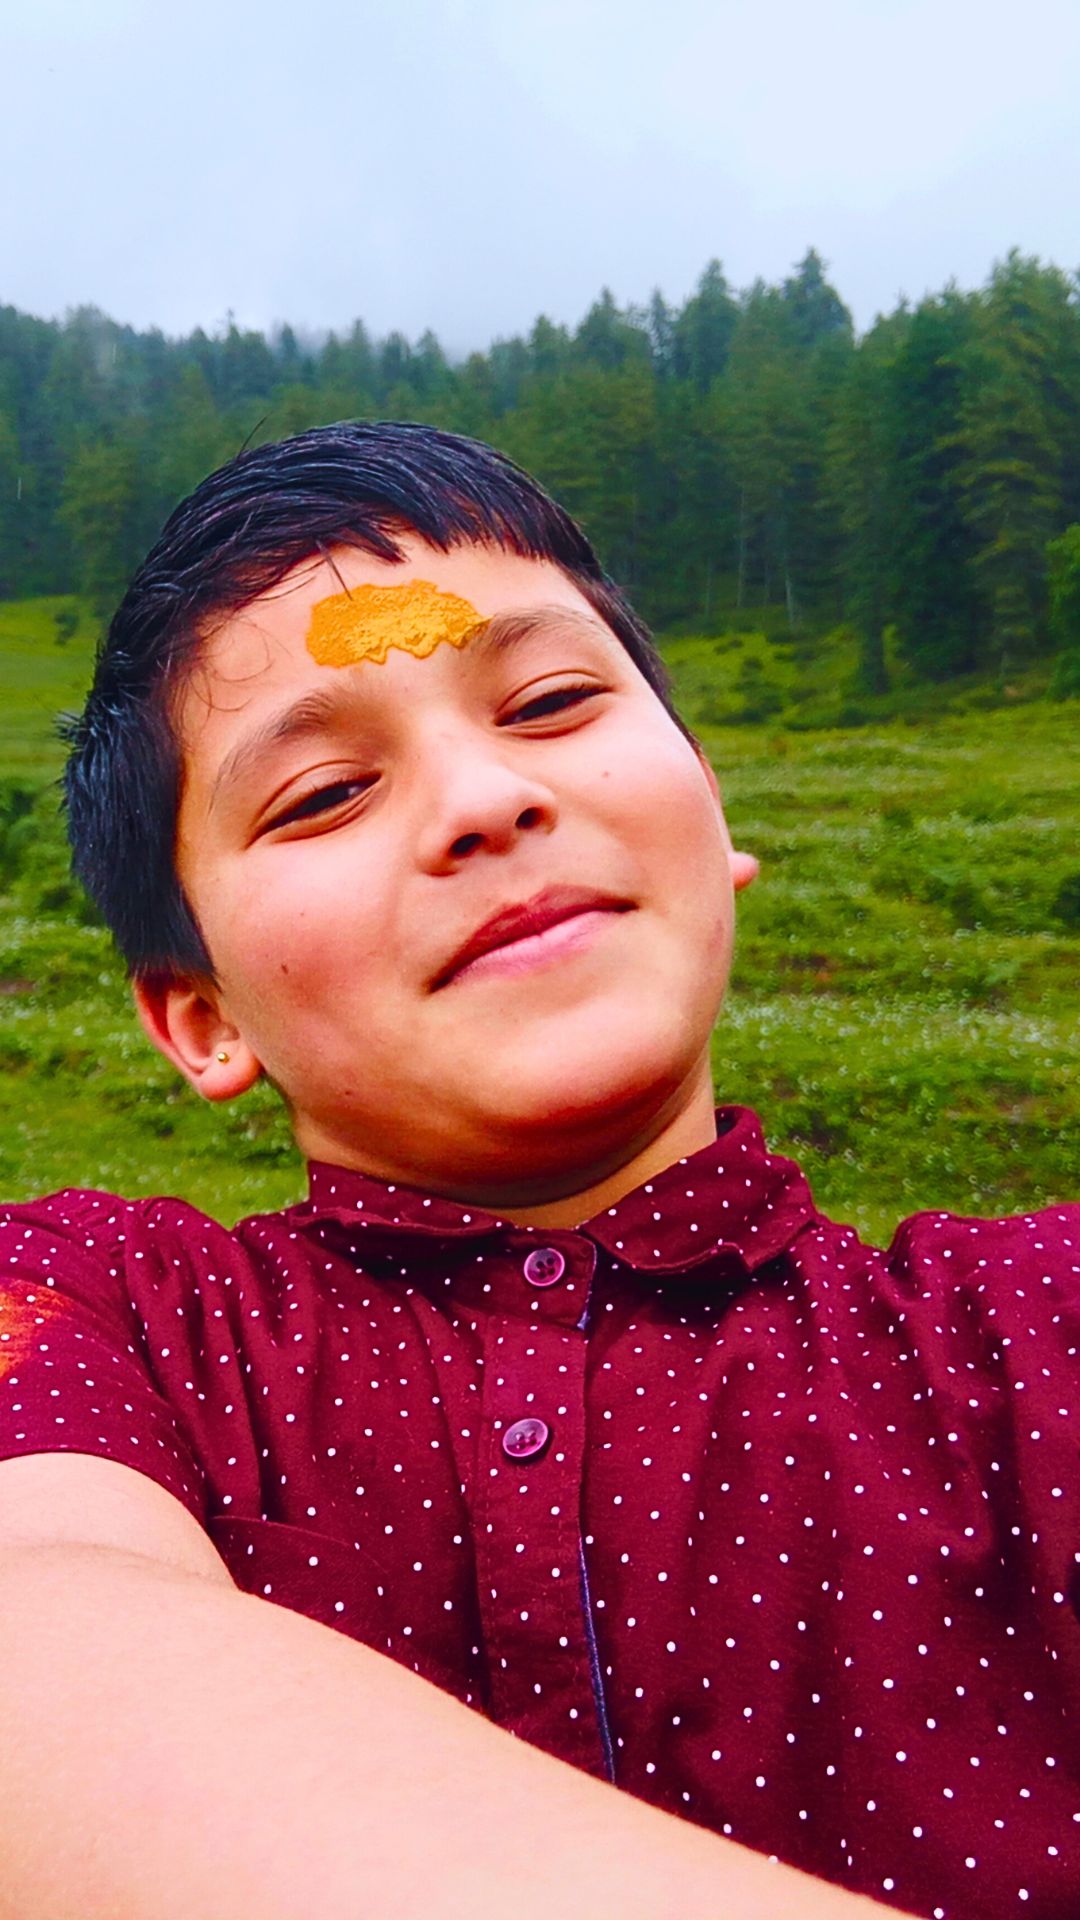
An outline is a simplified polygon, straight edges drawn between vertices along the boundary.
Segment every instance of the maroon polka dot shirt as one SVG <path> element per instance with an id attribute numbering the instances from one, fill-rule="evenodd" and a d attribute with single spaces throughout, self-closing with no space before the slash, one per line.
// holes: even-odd
<path id="1" fill-rule="evenodd" d="M 517 1734 L 674 1812 L 897 1907 L 941 1920 L 1080 1915 L 1080 1206 L 990 1223 L 928 1213 L 904 1223 L 886 1254 L 818 1214 L 798 1168 L 767 1153 L 752 1114 L 723 1109 L 716 1144 L 670 1169 L 576 1231 L 536 1231 L 326 1165 L 313 1166 L 307 1203 L 226 1230 L 180 1202 L 71 1192 L 0 1214 L 0 1455 L 65 1450 L 107 1456 L 151 1475 L 199 1518 L 241 1588 L 331 1625 L 415 1669 Z"/>

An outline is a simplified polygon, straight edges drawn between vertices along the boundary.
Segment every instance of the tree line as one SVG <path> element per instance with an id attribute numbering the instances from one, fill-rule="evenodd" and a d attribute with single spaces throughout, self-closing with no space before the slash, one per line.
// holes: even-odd
<path id="1" fill-rule="evenodd" d="M 0 307 L 0 597 L 80 591 L 104 614 L 175 501 L 242 445 L 346 417 L 419 419 L 490 440 L 539 476 L 584 524 L 608 567 L 657 627 L 715 627 L 767 604 L 806 636 L 844 621 L 858 634 L 862 680 L 870 691 L 884 688 L 893 658 L 920 680 L 988 670 L 1003 676 L 1056 649 L 1058 690 L 1080 692 L 1080 287 L 1076 277 L 1013 251 L 978 291 L 946 290 L 880 318 L 861 338 L 813 249 L 783 283 L 734 291 L 715 260 L 679 308 L 655 293 L 646 307 L 621 308 L 605 290 L 574 330 L 539 317 L 530 332 L 451 361 L 433 333 L 373 339 L 364 325 L 308 343 L 285 325 L 269 336 L 234 325 L 177 339 L 120 325 L 88 307 L 52 322 Z"/>

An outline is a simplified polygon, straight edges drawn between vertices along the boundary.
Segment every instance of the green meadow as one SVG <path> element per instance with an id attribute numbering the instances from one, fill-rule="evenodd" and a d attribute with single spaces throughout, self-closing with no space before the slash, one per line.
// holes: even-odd
<path id="1" fill-rule="evenodd" d="M 742 901 L 734 982 L 713 1042 L 717 1097 L 757 1105 L 773 1144 L 800 1157 L 824 1206 L 886 1240 L 899 1217 L 921 1207 L 1000 1213 L 1080 1194 L 1077 985 L 1080 978 L 1080 707 L 982 686 L 871 702 L 842 696 L 852 670 L 842 634 L 808 652 L 760 633 L 672 639 L 666 650 L 680 698 L 720 774 L 736 841 L 759 854 L 763 875 Z M 140 1037 L 108 939 L 70 882 L 56 806 L 56 714 L 77 707 L 91 666 L 94 624 L 79 603 L 66 599 L 0 604 L 0 1195 L 16 1199 L 66 1184 L 181 1194 L 225 1220 L 296 1197 L 303 1182 L 275 1096 L 262 1087 L 230 1109 L 208 1109 L 186 1090 Z"/>

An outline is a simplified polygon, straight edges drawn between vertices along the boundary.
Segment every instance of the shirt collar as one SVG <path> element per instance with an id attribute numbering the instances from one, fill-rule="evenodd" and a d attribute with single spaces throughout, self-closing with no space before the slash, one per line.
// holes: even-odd
<path id="1" fill-rule="evenodd" d="M 806 1222 L 817 1217 L 809 1187 L 794 1161 L 768 1153 L 758 1117 L 749 1109 L 733 1106 L 717 1109 L 717 1138 L 697 1153 L 673 1164 L 577 1229 L 629 1267 L 660 1272 L 682 1272 L 722 1253 L 736 1255 L 751 1272 L 787 1248 Z M 298 1211 L 312 1221 L 336 1221 L 353 1229 L 359 1226 L 396 1234 L 454 1240 L 535 1231 L 513 1227 L 489 1212 L 319 1161 L 309 1164 L 309 1200 Z"/>

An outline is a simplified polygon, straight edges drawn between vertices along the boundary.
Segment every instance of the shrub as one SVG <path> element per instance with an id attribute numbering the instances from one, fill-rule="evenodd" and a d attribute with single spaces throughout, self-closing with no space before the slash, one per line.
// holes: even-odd
<path id="1" fill-rule="evenodd" d="M 55 638 L 57 645 L 64 646 L 77 634 L 80 622 L 77 608 L 70 603 L 60 607 L 54 614 Z"/>
<path id="2" fill-rule="evenodd" d="M 1050 698 L 1057 701 L 1073 698 L 1080 698 L 1080 648 L 1075 648 L 1061 653 L 1055 664 L 1048 690 Z"/>
<path id="3" fill-rule="evenodd" d="M 34 788 L 19 779 L 0 777 L 0 887 L 8 887 L 21 871 L 33 837 L 33 813 L 37 796 Z"/>
<path id="4" fill-rule="evenodd" d="M 1070 929 L 1080 929 L 1080 872 L 1075 872 L 1064 879 L 1058 889 L 1052 905 L 1052 913 L 1057 920 Z"/>

